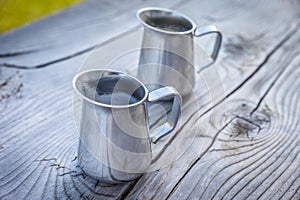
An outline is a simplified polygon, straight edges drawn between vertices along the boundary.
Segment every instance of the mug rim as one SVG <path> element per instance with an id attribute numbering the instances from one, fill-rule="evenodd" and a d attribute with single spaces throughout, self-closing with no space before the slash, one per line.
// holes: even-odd
<path id="1" fill-rule="evenodd" d="M 157 31 L 160 32 L 173 35 L 179 35 L 177 34 L 183 35 L 192 33 L 196 29 L 196 25 L 193 20 L 190 19 L 190 18 L 183 14 L 177 11 L 169 9 L 157 7 L 147 7 L 139 9 L 136 13 L 136 16 L 141 23 L 145 26 L 149 28 Z M 192 26 L 189 30 L 183 31 L 169 31 L 154 27 L 150 25 L 143 20 L 141 19 L 140 15 L 147 11 L 161 11 L 167 13 L 172 13 L 177 15 L 183 18 L 189 22 Z"/>
<path id="2" fill-rule="evenodd" d="M 141 81 L 134 77 L 123 72 L 115 70 L 107 69 L 92 69 L 88 70 L 85 70 L 81 72 L 76 74 L 73 79 L 72 84 L 73 88 L 78 95 L 84 100 L 85 100 L 90 103 L 99 106 L 109 108 L 128 108 L 136 106 L 141 104 L 145 102 L 148 97 L 149 93 L 148 89 L 146 87 Z M 81 76 L 88 73 L 92 73 L 90 72 L 104 72 L 102 73 L 109 72 L 116 73 L 116 75 L 125 76 L 126 76 L 132 79 L 137 82 L 138 82 L 139 85 L 141 85 L 145 93 L 142 99 L 141 99 L 137 102 L 132 104 L 120 105 L 115 105 L 98 102 L 90 98 L 89 98 L 85 95 L 77 88 L 76 84 L 80 77 Z"/>

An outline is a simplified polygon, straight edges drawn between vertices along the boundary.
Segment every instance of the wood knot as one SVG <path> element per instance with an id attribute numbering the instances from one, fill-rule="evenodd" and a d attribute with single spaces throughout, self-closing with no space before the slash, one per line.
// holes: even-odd
<path id="1" fill-rule="evenodd" d="M 258 40 L 262 38 L 264 35 L 265 34 L 260 34 L 253 36 L 249 36 L 241 34 L 238 34 L 234 36 L 236 37 L 229 38 L 225 44 L 224 45 L 225 51 L 229 54 L 226 54 L 230 57 L 239 57 L 245 56 L 245 59 L 250 59 L 248 58 L 250 55 L 251 59 L 258 57 L 257 56 L 257 52 L 260 52 L 262 47 L 259 45 L 258 44 Z"/>
<path id="2" fill-rule="evenodd" d="M 20 98 L 22 97 L 21 93 L 22 93 L 23 84 L 21 83 L 22 79 L 22 76 L 19 71 L 13 70 L 4 70 L 6 71 L 2 71 L 2 73 L 0 77 L 0 111 L 5 108 L 7 100 L 12 97 Z"/>
<path id="3" fill-rule="evenodd" d="M 252 112 L 256 106 L 250 102 L 242 102 L 238 104 L 237 103 L 236 107 L 231 110 L 230 111 L 226 117 L 229 120 L 225 129 L 224 128 L 224 133 L 230 137 L 231 138 L 236 138 L 234 139 L 241 138 L 239 139 L 246 138 L 251 140 L 255 138 L 262 136 L 269 126 L 271 121 L 270 114 L 266 109 L 262 111 L 257 110 L 254 112 Z"/>

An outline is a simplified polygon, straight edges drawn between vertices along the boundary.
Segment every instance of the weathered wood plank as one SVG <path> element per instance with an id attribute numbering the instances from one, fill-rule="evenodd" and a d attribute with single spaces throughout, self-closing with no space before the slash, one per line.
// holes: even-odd
<path id="1" fill-rule="evenodd" d="M 293 110 L 299 110 L 299 94 L 296 89 L 299 84 L 297 80 L 299 60 L 296 56 L 299 37 L 295 23 L 299 17 L 299 2 L 289 1 L 283 2 L 277 1 L 267 5 L 262 3 L 259 8 L 254 1 L 242 3 L 238 1 L 223 2 L 211 1 L 191 1 L 179 5 L 179 10 L 187 14 L 199 24 L 215 23 L 224 33 L 224 46 L 215 68 L 208 68 L 202 72 L 210 88 L 204 86 L 203 79 L 199 78 L 197 88 L 202 88 L 196 94 L 199 110 L 195 110 L 195 101 L 190 100 L 185 103 L 182 116 L 183 120 L 176 133 L 166 138 L 156 146 L 156 162 L 173 156 L 178 157 L 180 152 L 176 151 L 176 144 L 188 145 L 183 155 L 172 165 L 145 175 L 139 180 L 123 185 L 105 186 L 80 174 L 76 167 L 76 148 L 77 142 L 76 129 L 73 121 L 71 80 L 80 65 L 87 55 L 83 54 L 51 65 L 51 67 L 31 70 L 20 70 L 4 68 L 1 78 L 1 93 L 11 95 L 1 97 L 0 133 L 0 199 L 20 198 L 37 199 L 43 198 L 74 199 L 90 199 L 141 198 L 148 199 L 213 197 L 220 198 L 243 198 L 248 196 L 266 198 L 274 193 L 276 198 L 281 196 L 299 198 L 299 162 L 296 132 L 300 130 L 296 122 L 292 122 L 287 118 L 297 119 L 297 113 Z M 89 30 L 93 36 L 87 41 L 77 41 L 78 35 L 88 29 L 83 28 L 66 41 L 67 45 L 61 51 L 56 47 L 65 43 L 53 43 L 53 48 L 43 55 L 33 53 L 15 56 L 5 56 L 2 60 L 31 67 L 57 58 L 62 55 L 68 55 L 95 44 L 97 34 L 102 33 L 97 28 Z M 265 103 L 271 112 L 271 123 L 259 124 L 265 129 L 255 136 L 257 127 L 244 119 L 237 120 L 230 115 L 223 116 L 224 100 L 228 101 L 227 110 L 231 114 L 243 104 L 246 97 L 245 106 L 254 109 L 256 105 L 260 105 L 256 112 L 261 113 Z M 14 45 L 7 40 L 7 46 L 2 48 L 4 53 L 10 53 L 16 50 L 28 50 L 35 41 L 30 28 L 24 27 L 24 32 L 33 39 L 23 46 Z M 58 34 L 44 39 L 40 46 L 45 47 L 61 36 L 61 29 L 66 21 L 52 33 Z M 133 3 L 132 17 L 123 17 L 127 24 L 123 31 L 136 23 L 134 17 L 135 9 L 140 3 Z M 249 135 L 249 139 L 243 131 L 238 137 L 236 127 L 244 130 L 247 125 L 254 130 Z M 119 2 L 104 4 L 108 7 L 117 7 L 118 11 L 125 9 Z M 253 165 L 253 158 L 246 158 L 253 154 L 266 154 Z M 113 35 L 107 28 L 106 35 L 101 36 L 100 43 Z M 98 27 L 97 8 L 92 18 Z M 116 23 L 110 25 L 114 28 L 125 21 L 116 19 Z M 67 14 L 76 20 L 76 9 Z M 283 80 L 288 74 L 293 74 L 289 82 Z M 280 176 L 287 179 L 286 184 L 282 184 Z M 90 17 L 83 17 L 83 22 L 89 22 Z M 272 160 L 262 163 L 268 155 Z M 285 95 L 290 95 L 290 100 L 286 102 Z M 280 143 L 291 140 L 291 145 Z M 218 81 L 216 77 L 217 72 L 222 81 Z M 109 20 L 103 23 L 102 27 L 106 27 Z M 47 57 L 54 52 L 56 57 Z M 258 187 L 263 180 L 264 187 Z M 287 151 L 279 151 L 286 146 Z M 75 20 L 72 29 L 77 27 Z M 98 20 L 104 20 L 102 14 Z M 286 64 L 286 71 L 281 71 Z M 250 114 L 246 108 L 245 114 Z M 284 133 L 292 138 L 285 137 Z M 213 96 L 208 95 L 209 90 Z M 259 162 L 263 164 L 256 167 Z M 282 191 L 277 189 L 282 186 Z M 29 61 L 34 58 L 38 60 Z"/>

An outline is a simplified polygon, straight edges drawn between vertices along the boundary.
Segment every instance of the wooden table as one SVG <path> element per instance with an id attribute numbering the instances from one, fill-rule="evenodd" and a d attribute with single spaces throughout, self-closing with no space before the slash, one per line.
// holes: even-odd
<path id="1" fill-rule="evenodd" d="M 259 199 L 300 199 L 300 58 L 299 54 L 300 50 L 300 2 L 296 0 L 278 1 L 242 1 L 236 0 L 218 1 L 176 0 L 167 2 L 158 0 L 148 1 L 133 0 L 125 2 L 120 0 L 112 1 L 87 0 L 79 4 L 0 36 L 0 199 L 170 199 Z M 178 159 L 166 167 L 147 173 L 135 181 L 119 185 L 104 185 L 79 173 L 76 166 L 77 137 L 72 105 L 73 93 L 71 81 L 93 48 L 100 49 L 126 34 L 140 24 L 135 17 L 136 10 L 146 6 L 159 6 L 177 10 L 189 16 L 199 25 L 215 24 L 223 33 L 224 39 L 220 55 L 214 66 L 207 68 L 201 72 L 209 88 L 195 88 L 198 108 L 193 101 L 186 101 L 183 106 L 182 120 L 175 132 L 165 137 L 156 148 L 160 150 L 155 156 L 156 160 L 168 158 L 176 149 L 176 145 L 187 146 Z"/>

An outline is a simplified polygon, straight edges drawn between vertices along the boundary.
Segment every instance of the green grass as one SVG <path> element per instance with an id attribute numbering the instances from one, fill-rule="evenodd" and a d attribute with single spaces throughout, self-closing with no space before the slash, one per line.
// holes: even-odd
<path id="1" fill-rule="evenodd" d="M 0 33 L 2 33 L 19 26 L 37 19 L 64 8 L 73 4 L 82 1 L 80 0 L 0 0 Z"/>

